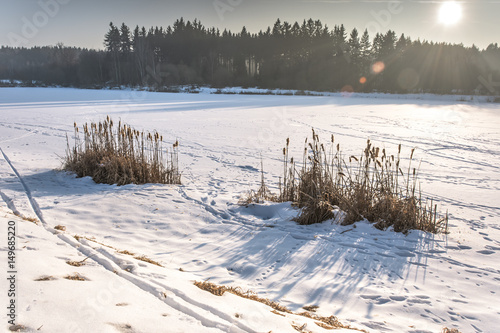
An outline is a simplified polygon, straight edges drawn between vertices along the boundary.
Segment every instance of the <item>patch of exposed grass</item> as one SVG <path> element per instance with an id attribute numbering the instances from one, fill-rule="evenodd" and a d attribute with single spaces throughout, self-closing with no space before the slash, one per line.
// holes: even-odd
<path id="1" fill-rule="evenodd" d="M 70 148 L 69 139 L 63 169 L 74 172 L 80 177 L 90 176 L 96 183 L 115 184 L 119 185 L 152 183 L 169 184 L 181 184 L 181 177 L 178 167 L 178 150 L 179 144 L 176 140 L 170 151 L 163 149 L 163 137 L 157 132 L 140 132 L 121 122 L 115 127 L 112 119 L 108 117 L 104 122 L 85 124 L 81 131 L 75 122 L 74 127 L 74 145 Z M 83 139 L 80 138 L 80 132 L 83 132 Z"/>
<path id="2" fill-rule="evenodd" d="M 335 316 L 325 317 L 319 316 L 315 314 L 307 312 L 298 313 L 294 313 L 286 307 L 274 301 L 259 297 L 256 293 L 249 291 L 244 292 L 241 288 L 237 287 L 236 288 L 219 285 L 206 281 L 201 282 L 197 281 L 193 284 L 201 289 L 209 292 L 217 296 L 222 296 L 226 291 L 240 297 L 248 299 L 262 303 L 273 308 L 273 313 L 282 316 L 286 313 L 309 318 L 323 323 L 333 328 L 346 328 L 364 332 L 366 331 L 353 328 L 347 325 L 343 325 Z M 314 306 L 310 308 L 318 309 Z"/>
<path id="3" fill-rule="evenodd" d="M 23 220 L 37 224 L 39 223 L 39 219 L 35 217 L 23 217 L 22 216 Z"/>
<path id="4" fill-rule="evenodd" d="M 77 273 L 72 274 L 74 275 L 68 275 L 63 278 L 74 281 L 85 281 L 89 280 Z"/>
<path id="5" fill-rule="evenodd" d="M 418 167 L 414 167 L 414 148 L 410 153 L 406 167 L 402 167 L 401 145 L 399 145 L 397 155 L 391 155 L 384 149 L 376 148 L 368 139 L 366 147 L 360 157 L 350 156 L 347 160 L 342 154 L 339 143 L 335 145 L 333 134 L 328 148 L 321 141 L 313 129 L 312 142 L 306 139 L 302 163 L 299 167 L 294 159 L 289 157 L 289 139 L 287 139 L 283 154 L 284 173 L 283 180 L 279 185 L 280 191 L 279 201 L 291 201 L 303 210 L 295 220 L 300 224 L 305 225 L 322 222 L 336 217 L 334 212 L 337 208 L 345 213 L 340 222 L 345 226 L 364 219 L 374 223 L 377 228 L 384 230 L 391 227 L 397 232 L 405 233 L 413 229 L 434 233 L 447 232 L 448 217 L 439 215 L 437 211 L 437 205 L 422 198 L 418 178 Z"/>
<path id="6" fill-rule="evenodd" d="M 61 225 L 58 225 L 54 227 L 55 230 L 64 231 L 66 231 L 66 227 Z"/>
<path id="7" fill-rule="evenodd" d="M 138 260 L 139 260 L 152 264 L 156 265 L 160 267 L 163 267 L 160 263 L 155 261 L 151 259 L 146 256 L 142 255 L 143 256 L 139 256 L 133 257 Z"/>
<path id="8" fill-rule="evenodd" d="M 85 265 L 85 261 L 89 258 L 88 257 L 80 261 L 66 261 L 67 264 L 71 266 L 78 267 L 84 266 Z"/>
<path id="9" fill-rule="evenodd" d="M 56 278 L 52 276 L 49 276 L 45 275 L 40 277 L 36 279 L 34 280 L 36 281 L 51 281 L 56 280 Z"/>
<path id="10" fill-rule="evenodd" d="M 16 324 L 18 325 L 13 325 L 9 327 L 9 331 L 14 332 L 27 332 L 32 330 L 26 327 L 27 326 Z"/>
<path id="11" fill-rule="evenodd" d="M 117 251 L 118 253 L 127 255 L 134 256 L 135 254 L 127 250 L 123 250 L 121 251 Z"/>
<path id="12" fill-rule="evenodd" d="M 35 217 L 25 216 L 19 212 L 15 210 L 11 213 L 14 215 L 20 218 L 25 221 L 31 222 L 37 224 L 39 223 L 39 219 Z"/>
<path id="13" fill-rule="evenodd" d="M 304 306 L 303 309 L 310 312 L 316 312 L 319 307 L 320 306 L 315 305 L 312 305 L 308 306 Z"/>
<path id="14" fill-rule="evenodd" d="M 283 306 L 276 302 L 266 299 L 258 297 L 255 293 L 251 291 L 243 292 L 241 288 L 237 288 L 218 285 L 207 281 L 200 282 L 196 281 L 194 285 L 203 290 L 207 291 L 217 296 L 222 296 L 226 292 L 228 292 L 241 297 L 259 302 L 267 305 L 278 311 L 286 313 L 292 313 L 289 309 Z"/>
<path id="15" fill-rule="evenodd" d="M 443 327 L 442 333 L 462 333 L 457 329 L 450 329 L 446 327 L 444 329 Z"/>

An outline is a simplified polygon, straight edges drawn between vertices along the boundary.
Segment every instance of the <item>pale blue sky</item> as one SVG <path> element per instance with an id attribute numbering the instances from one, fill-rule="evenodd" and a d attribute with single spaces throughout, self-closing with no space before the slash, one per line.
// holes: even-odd
<path id="1" fill-rule="evenodd" d="M 444 26 L 438 23 L 437 13 L 442 0 L 430 1 L 423 0 L 415 1 L 343 0 L 304 0 L 300 1 L 284 0 L 98 0 L 0 0 L 0 45 L 16 46 L 53 45 L 59 42 L 72 46 L 78 46 L 90 48 L 102 48 L 103 36 L 107 31 L 110 20 L 118 25 L 124 22 L 132 28 L 136 26 L 169 26 L 178 18 L 183 17 L 188 20 L 199 19 L 207 27 L 228 28 L 237 33 L 245 25 L 250 32 L 257 32 L 273 25 L 277 18 L 291 23 L 310 18 L 319 19 L 331 28 L 337 24 L 344 24 L 349 32 L 355 27 L 359 30 L 369 29 L 370 35 L 373 39 L 375 32 L 385 32 L 390 29 L 411 37 L 441 42 L 462 43 L 468 46 L 474 44 L 483 49 L 490 43 L 500 43 L 500 24 L 498 18 L 500 11 L 500 0 L 477 0 L 459 1 L 463 7 L 463 19 L 455 26 Z"/>

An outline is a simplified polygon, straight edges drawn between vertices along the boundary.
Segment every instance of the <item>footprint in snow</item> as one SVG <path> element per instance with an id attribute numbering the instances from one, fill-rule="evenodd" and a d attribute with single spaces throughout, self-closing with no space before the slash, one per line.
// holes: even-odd
<path id="1" fill-rule="evenodd" d="M 475 252 L 485 255 L 490 255 L 495 253 L 495 251 L 489 250 L 482 250 L 478 251 Z"/>

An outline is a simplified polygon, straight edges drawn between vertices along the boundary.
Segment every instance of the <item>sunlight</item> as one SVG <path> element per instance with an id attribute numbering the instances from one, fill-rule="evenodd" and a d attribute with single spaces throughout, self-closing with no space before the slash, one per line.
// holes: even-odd
<path id="1" fill-rule="evenodd" d="M 462 17 L 462 6 L 458 3 L 454 1 L 447 1 L 442 4 L 439 10 L 439 22 L 443 24 L 448 25 L 456 24 Z"/>

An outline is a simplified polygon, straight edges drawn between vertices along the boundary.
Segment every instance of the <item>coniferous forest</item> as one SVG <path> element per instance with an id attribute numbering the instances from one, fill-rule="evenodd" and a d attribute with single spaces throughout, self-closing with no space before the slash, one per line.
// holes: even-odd
<path id="1" fill-rule="evenodd" d="M 491 44 L 484 50 L 473 47 L 416 40 L 391 30 L 371 36 L 366 31 L 347 31 L 342 24 L 331 29 L 320 21 L 311 19 L 291 24 L 277 20 L 273 26 L 256 33 L 249 33 L 244 26 L 239 33 L 204 27 L 198 20 L 186 21 L 181 17 L 172 26 L 147 28 L 136 26 L 133 30 L 125 24 L 117 25 L 110 23 L 108 32 L 104 36 L 104 50 L 97 50 L 69 47 L 62 45 L 26 48 L 1 47 L 0 52 L 0 78 L 5 86 L 6 80 L 19 81 L 26 85 L 55 85 L 91 88 L 120 86 L 149 87 L 159 91 L 175 85 L 208 85 L 214 87 L 234 86 L 324 91 L 345 91 L 407 93 L 425 92 L 443 94 L 453 93 L 470 94 L 498 94 L 500 87 L 500 49 L 498 44 Z"/>

